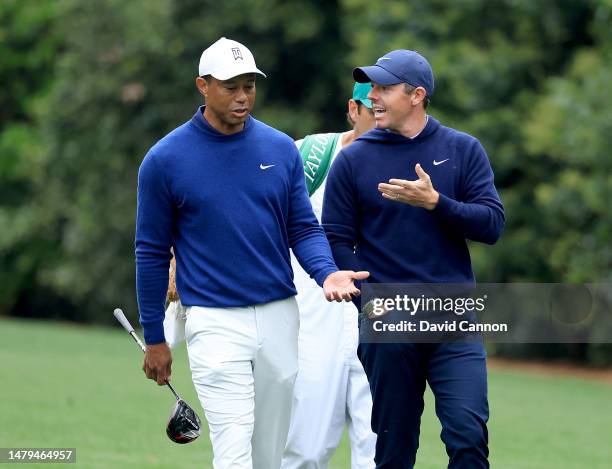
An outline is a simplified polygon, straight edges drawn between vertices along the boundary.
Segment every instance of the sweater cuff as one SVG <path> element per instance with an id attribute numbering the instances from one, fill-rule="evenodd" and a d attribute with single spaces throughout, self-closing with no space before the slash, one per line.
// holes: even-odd
<path id="1" fill-rule="evenodd" d="M 144 326 L 143 324 L 143 333 L 146 345 L 154 345 L 166 342 L 164 333 L 163 320 L 158 322 L 151 323 Z"/>
<path id="2" fill-rule="evenodd" d="M 434 208 L 431 213 L 440 218 L 447 220 L 451 218 L 453 214 L 453 209 L 457 202 L 453 199 L 452 199 L 441 193 L 439 193 L 439 198 L 438 202 Z"/>
<path id="3" fill-rule="evenodd" d="M 324 282 L 329 275 L 340 270 L 336 267 L 334 268 L 329 268 L 316 275 L 314 278 L 317 284 L 322 288 Z"/>

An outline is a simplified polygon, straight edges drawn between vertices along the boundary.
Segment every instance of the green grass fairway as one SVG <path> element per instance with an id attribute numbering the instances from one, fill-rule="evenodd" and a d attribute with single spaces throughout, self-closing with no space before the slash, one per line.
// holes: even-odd
<path id="1" fill-rule="evenodd" d="M 172 393 L 146 380 L 141 370 L 142 354 L 129 337 L 121 330 L 24 321 L 0 320 L 0 362 L 2 377 L 0 408 L 0 447 L 77 447 L 77 466 L 89 468 L 150 467 L 190 467 L 211 468 L 211 449 L 206 432 L 195 444 L 181 446 L 171 443 L 164 434 L 165 424 L 173 404 Z M 492 467 L 507 469 L 609 468 L 612 460 L 612 386 L 577 379 L 528 375 L 515 372 L 496 371 L 490 374 L 489 387 L 491 418 L 489 429 Z M 417 463 L 417 468 L 441 468 L 446 466 L 446 455 L 439 438 L 439 424 L 433 411 L 432 398 L 428 393 Z M 174 353 L 173 383 L 181 394 L 204 417 L 190 380 L 185 348 Z M 346 436 L 331 465 L 332 469 L 350 469 L 350 457 Z M 58 467 L 39 464 L 19 467 Z"/>

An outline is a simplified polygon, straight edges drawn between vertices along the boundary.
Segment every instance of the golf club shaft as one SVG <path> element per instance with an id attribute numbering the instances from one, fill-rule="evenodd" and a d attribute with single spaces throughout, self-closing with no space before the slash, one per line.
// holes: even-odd
<path id="1" fill-rule="evenodd" d="M 146 347 L 138 336 L 120 308 L 116 308 L 113 313 L 115 317 L 118 321 L 130 335 L 139 346 L 144 353 L 146 353 Z M 165 382 L 177 400 L 181 399 L 170 383 L 166 380 Z"/>
<path id="2" fill-rule="evenodd" d="M 133 331 L 129 332 L 130 335 L 139 346 L 142 349 L 143 353 L 146 353 L 146 348 L 140 339 L 134 331 L 132 330 Z"/>

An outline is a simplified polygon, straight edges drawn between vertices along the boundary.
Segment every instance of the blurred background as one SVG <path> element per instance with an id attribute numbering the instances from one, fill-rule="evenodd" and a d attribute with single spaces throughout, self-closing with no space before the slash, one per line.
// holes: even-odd
<path id="1" fill-rule="evenodd" d="M 201 51 L 223 35 L 248 45 L 268 78 L 259 80 L 255 116 L 298 139 L 309 133 L 346 130 L 346 104 L 352 88 L 351 72 L 354 66 L 369 65 L 390 49 L 417 49 L 432 62 L 437 86 L 429 112 L 443 123 L 478 137 L 489 154 L 507 216 L 506 232 L 495 246 L 471 246 L 479 282 L 612 282 L 612 155 L 612 0 L 317 0 L 0 0 L 0 361 L 3 383 L 0 402 L 0 447 L 77 447 L 77 462 L 84 467 L 212 467 L 206 428 L 198 442 L 183 448 L 168 441 L 163 430 L 174 398 L 142 376 L 142 353 L 114 323 L 111 312 L 121 306 L 136 325 L 135 276 L 133 247 L 138 167 L 147 150 L 167 132 L 189 119 L 202 101 L 193 84 Z M 612 410 L 612 343 L 586 344 L 489 344 L 489 383 L 491 464 L 504 469 L 609 468 L 612 455 L 609 439 Z M 444 468 L 447 462 L 431 393 L 427 390 L 417 467 Z M 173 352 L 173 384 L 201 415 L 183 346 Z M 329 468 L 345 469 L 351 466 L 346 435 Z"/>
<path id="2" fill-rule="evenodd" d="M 289 1 L 271 0 L 149 0 L 1 0 L 0 15 L 0 316 L 111 324 L 113 307 L 122 307 L 133 320 L 137 317 L 133 250 L 137 171 L 146 150 L 167 132 L 189 119 L 201 101 L 193 84 L 201 51 L 223 35 L 248 45 L 268 78 L 259 81 L 255 116 L 298 139 L 311 132 L 346 130 L 346 102 L 352 87 L 351 68 L 370 64 L 390 49 L 416 49 L 430 60 L 436 77 L 436 90 L 429 112 L 443 123 L 479 137 L 490 157 L 507 216 L 506 232 L 495 247 L 471 246 L 479 282 L 608 282 L 612 280 L 612 93 L 612 0 L 433 0 L 429 2 L 352 0 Z M 523 357 L 558 358 L 594 365 L 612 364 L 612 348 L 607 344 L 496 346 L 491 353 Z"/>

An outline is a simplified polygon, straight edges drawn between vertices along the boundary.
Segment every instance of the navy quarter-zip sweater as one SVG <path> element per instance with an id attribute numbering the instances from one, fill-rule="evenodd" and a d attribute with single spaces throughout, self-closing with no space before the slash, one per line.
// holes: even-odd
<path id="1" fill-rule="evenodd" d="M 413 139 L 381 129 L 375 129 L 363 135 L 338 155 L 333 164 L 327 179 L 323 208 L 322 221 L 337 264 L 341 269 L 368 270 L 371 274 L 367 282 L 380 283 L 473 283 L 474 278 L 466 239 L 492 244 L 500 237 L 505 221 L 503 206 L 494 185 L 494 176 L 487 156 L 482 146 L 476 138 L 439 124 L 433 117 L 429 116 L 427 124 L 421 133 Z M 378 190 L 378 184 L 393 178 L 412 180 L 418 179 L 414 168 L 417 163 L 429 174 L 434 188 L 440 195 L 438 204 L 432 211 L 385 199 Z"/>
<path id="2" fill-rule="evenodd" d="M 234 307 L 262 304 L 296 295 L 289 251 L 290 247 L 306 271 L 321 285 L 329 273 L 337 271 L 327 240 L 312 210 L 305 185 L 301 158 L 291 138 L 252 117 L 247 118 L 243 131 L 229 135 L 220 134 L 204 120 L 202 105 L 190 120 L 163 138 L 149 150 L 140 167 L 138 179 L 138 197 L 135 245 L 137 277 L 137 294 L 141 321 L 146 342 L 151 345 L 165 341 L 163 328 L 164 304 L 168 283 L 170 247 L 174 246 L 177 265 L 177 289 L 185 306 Z"/>

